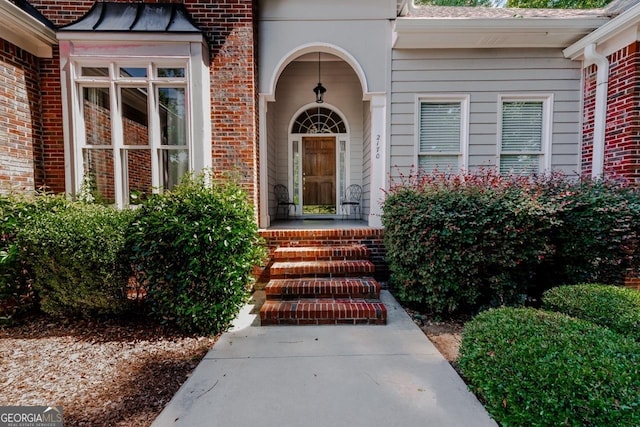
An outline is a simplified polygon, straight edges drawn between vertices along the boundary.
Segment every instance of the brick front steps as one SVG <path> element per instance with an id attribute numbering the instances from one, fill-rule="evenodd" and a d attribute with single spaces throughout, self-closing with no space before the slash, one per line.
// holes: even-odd
<path id="1" fill-rule="evenodd" d="M 274 261 L 270 268 L 269 275 L 271 279 L 265 287 L 266 300 L 260 311 L 261 325 L 309 325 L 332 324 L 386 324 L 386 307 L 379 301 L 380 285 L 372 276 L 375 270 L 374 265 L 369 261 L 370 251 L 363 245 L 355 244 L 347 246 L 288 247 L 276 249 L 273 254 Z"/>
<path id="2" fill-rule="evenodd" d="M 374 279 L 369 277 L 363 278 L 344 278 L 340 279 L 326 278 L 272 279 L 269 284 L 265 287 L 266 299 L 271 300 L 281 299 L 284 300 L 302 298 L 335 298 L 339 299 L 352 298 L 374 299 L 379 298 L 380 286 L 378 282 Z"/>

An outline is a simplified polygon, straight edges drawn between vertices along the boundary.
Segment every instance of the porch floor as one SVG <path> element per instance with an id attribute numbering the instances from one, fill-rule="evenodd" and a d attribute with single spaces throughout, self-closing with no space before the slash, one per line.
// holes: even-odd
<path id="1" fill-rule="evenodd" d="M 330 229 L 336 229 L 340 230 L 347 229 L 372 229 L 365 220 L 322 219 L 292 219 L 288 220 L 279 220 L 272 222 L 271 226 L 266 229 L 270 231 L 281 230 L 304 230 L 321 229 L 325 230 Z"/>

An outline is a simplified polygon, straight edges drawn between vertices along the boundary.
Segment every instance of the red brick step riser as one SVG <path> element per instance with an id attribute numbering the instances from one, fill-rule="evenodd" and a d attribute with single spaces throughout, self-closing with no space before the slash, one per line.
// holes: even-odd
<path id="1" fill-rule="evenodd" d="M 379 299 L 380 291 L 380 284 L 372 278 L 301 278 L 297 279 L 275 279 L 270 281 L 265 288 L 266 300 L 284 299 L 305 298 L 309 297 L 322 298 L 352 298 Z"/>
<path id="2" fill-rule="evenodd" d="M 350 260 L 346 261 L 315 261 L 293 262 L 277 262 L 272 265 L 270 271 L 271 279 L 280 279 L 310 277 L 316 278 L 323 277 L 356 277 L 369 276 L 373 274 L 375 270 L 375 266 L 370 261 L 356 260 Z"/>
<path id="3" fill-rule="evenodd" d="M 372 302 L 364 300 L 350 300 L 328 299 L 324 301 L 320 299 L 304 299 L 297 301 L 266 301 L 261 311 L 261 325 L 312 325 L 335 324 L 372 324 L 381 325 L 386 323 L 387 314 L 385 305 L 380 302 Z"/>
<path id="4" fill-rule="evenodd" d="M 295 247 L 282 247 L 275 250 L 273 254 L 273 258 L 275 262 L 312 261 L 330 261 L 353 260 L 370 260 L 371 252 L 365 245 L 352 245 L 350 246 L 336 246 L 328 247 L 324 246 L 318 247 L 307 247 L 303 248 Z"/>

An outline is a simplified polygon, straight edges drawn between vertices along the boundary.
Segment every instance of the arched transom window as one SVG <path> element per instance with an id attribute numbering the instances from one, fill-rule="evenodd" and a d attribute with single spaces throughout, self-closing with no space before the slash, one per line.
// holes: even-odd
<path id="1" fill-rule="evenodd" d="M 326 107 L 312 107 L 299 115 L 294 122 L 292 130 L 292 134 L 342 134 L 346 133 L 346 126 L 343 120 L 337 113 Z"/>

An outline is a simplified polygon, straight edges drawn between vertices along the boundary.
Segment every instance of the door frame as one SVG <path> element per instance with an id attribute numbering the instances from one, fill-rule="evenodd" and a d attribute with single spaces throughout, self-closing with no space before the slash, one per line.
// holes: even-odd
<path id="1" fill-rule="evenodd" d="M 350 139 L 350 127 L 345 115 L 339 109 L 332 105 L 324 102 L 321 107 L 331 110 L 340 116 L 346 128 L 346 133 L 302 133 L 292 133 L 294 123 L 301 113 L 317 105 L 316 103 L 310 103 L 299 108 L 291 117 L 287 132 L 288 136 L 287 143 L 287 177 L 288 187 L 294 200 L 297 204 L 296 209 L 299 216 L 304 219 L 302 200 L 303 200 L 302 185 L 302 138 L 313 137 L 335 137 L 335 145 L 336 201 L 336 214 L 309 214 L 305 216 L 308 217 L 340 218 L 340 200 L 342 192 L 350 184 L 351 178 L 351 173 L 350 160 L 351 156 Z M 298 143 L 298 154 L 300 157 L 300 166 L 296 175 L 294 172 L 294 144 Z M 344 153 L 344 179 L 341 181 L 341 154 Z M 296 177 L 300 185 L 296 193 L 294 181 Z M 344 143 L 344 152 L 342 149 Z"/>

